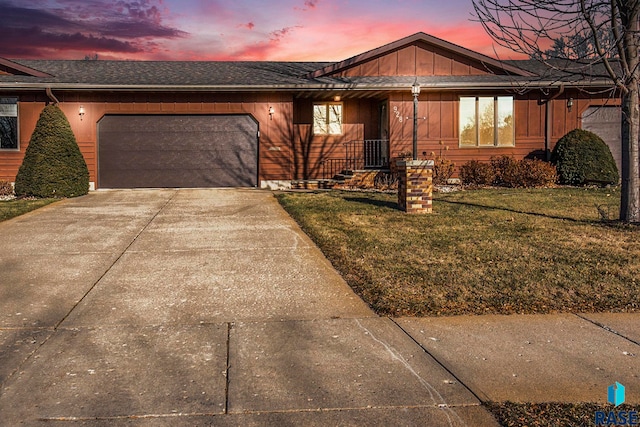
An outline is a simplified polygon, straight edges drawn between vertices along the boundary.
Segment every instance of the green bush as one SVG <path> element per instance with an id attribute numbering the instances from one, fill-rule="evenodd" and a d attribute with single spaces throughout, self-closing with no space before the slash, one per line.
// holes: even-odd
<path id="1" fill-rule="evenodd" d="M 480 162 L 475 160 L 471 160 L 464 164 L 460 168 L 460 177 L 463 184 L 472 185 L 484 186 L 492 184 L 495 178 L 495 174 L 494 170 L 490 164 Z"/>
<path id="2" fill-rule="evenodd" d="M 2 180 L 0 180 L 0 196 L 9 196 L 14 194 L 12 193 L 14 193 L 12 184 L 8 181 Z"/>
<path id="3" fill-rule="evenodd" d="M 519 187 L 532 188 L 547 187 L 553 185 L 557 180 L 557 175 L 556 168 L 549 163 L 538 160 L 525 159 L 520 161 L 513 161 L 504 171 L 502 175 L 502 185 L 510 187 Z"/>
<path id="4" fill-rule="evenodd" d="M 16 177 L 15 188 L 15 195 L 20 196 L 51 197 L 73 197 L 87 194 L 89 189 L 89 172 L 85 161 L 80 151 L 68 120 L 60 108 L 56 105 L 50 105 L 45 107 L 40 116 L 25 153 L 25 157 Z"/>
<path id="5" fill-rule="evenodd" d="M 604 185 L 610 184 L 615 185 L 619 180 L 618 170 L 614 159 L 606 143 L 598 136 L 592 132 L 576 129 L 569 132 L 558 141 L 552 153 L 552 162 L 556 165 L 560 183 L 571 185 L 581 185 L 593 183 Z"/>

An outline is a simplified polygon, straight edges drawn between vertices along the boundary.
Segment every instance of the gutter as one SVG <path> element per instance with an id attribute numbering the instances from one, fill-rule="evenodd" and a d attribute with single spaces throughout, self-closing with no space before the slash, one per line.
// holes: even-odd
<path id="1" fill-rule="evenodd" d="M 328 83 L 281 85 L 257 85 L 253 86 L 245 85 L 134 85 L 118 84 L 114 85 L 102 84 L 54 83 L 34 83 L 0 82 L 0 89 L 14 90 L 18 91 L 43 90 L 106 91 L 125 91 L 132 92 L 147 91 L 170 92 L 266 92 L 297 91 L 334 91 L 338 90 L 347 91 L 400 91 L 409 90 L 411 84 L 400 83 L 386 84 Z M 451 82 L 421 83 L 421 89 L 427 91 L 458 90 L 491 90 L 502 89 L 506 90 L 523 89 L 535 89 L 557 87 L 562 91 L 565 86 L 580 87 L 591 86 L 595 87 L 610 86 L 612 82 L 604 80 L 599 81 L 560 83 L 556 81 L 546 81 L 530 82 L 519 84 L 515 82 Z"/>
<path id="2" fill-rule="evenodd" d="M 59 101 L 55 96 L 52 91 L 51 87 L 46 87 L 45 91 L 50 100 L 53 101 L 54 105 L 58 105 L 59 103 Z"/>

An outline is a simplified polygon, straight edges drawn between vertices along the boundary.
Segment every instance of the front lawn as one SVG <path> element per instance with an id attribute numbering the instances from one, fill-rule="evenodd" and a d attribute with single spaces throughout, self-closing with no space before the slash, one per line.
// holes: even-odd
<path id="1" fill-rule="evenodd" d="M 393 194 L 350 192 L 287 193 L 279 194 L 277 199 L 318 245 L 357 293 L 382 316 L 422 316 L 499 313 L 503 314 L 522 313 L 617 311 L 639 311 L 640 291 L 640 227 L 620 225 L 605 219 L 617 217 L 619 189 L 591 189 L 561 188 L 532 190 L 514 189 L 476 190 L 434 195 L 434 213 L 430 215 L 408 215 L 397 209 L 397 196 Z"/>
<path id="2" fill-rule="evenodd" d="M 49 199 L 18 199 L 6 201 L 0 201 L 0 222 L 13 218 L 52 203 L 60 199 L 47 198 Z"/>

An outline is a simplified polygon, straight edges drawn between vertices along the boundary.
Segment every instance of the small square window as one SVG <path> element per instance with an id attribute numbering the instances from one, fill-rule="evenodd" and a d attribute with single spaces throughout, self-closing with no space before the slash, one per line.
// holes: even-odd
<path id="1" fill-rule="evenodd" d="M 18 98 L 0 98 L 0 149 L 18 149 Z"/>
<path id="2" fill-rule="evenodd" d="M 342 134 L 342 103 L 317 103 L 313 106 L 314 119 L 314 134 L 319 135 L 338 135 Z"/>

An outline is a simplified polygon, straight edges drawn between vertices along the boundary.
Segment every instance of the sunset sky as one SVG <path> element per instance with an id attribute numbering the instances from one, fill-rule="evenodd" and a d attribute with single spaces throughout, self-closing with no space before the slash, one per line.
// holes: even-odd
<path id="1" fill-rule="evenodd" d="M 157 60 L 264 60 L 287 61 L 333 61 L 342 60 L 420 31 L 495 57 L 491 41 L 478 22 L 473 21 L 471 0 L 272 0 L 0 0 L 0 57 L 15 59 L 80 59 L 97 54 L 100 59 Z M 500 58 L 507 59 L 510 54 L 498 50 Z"/>

